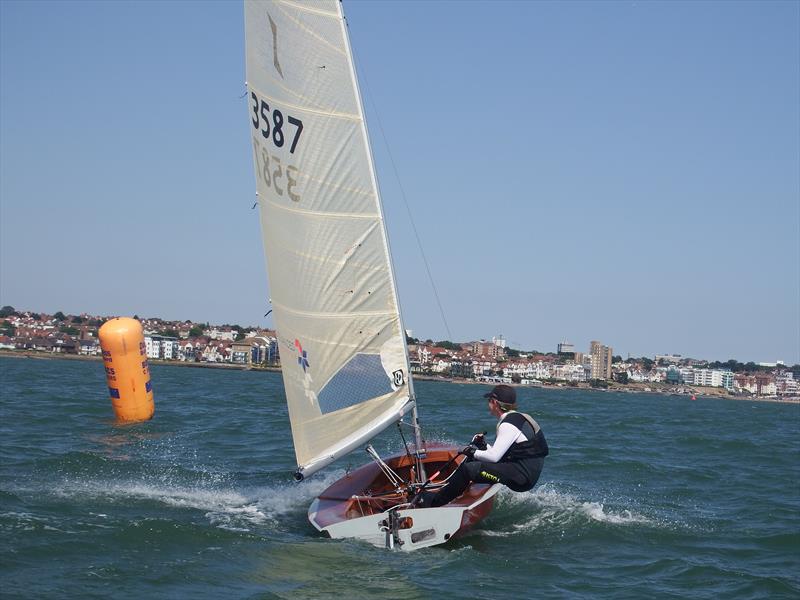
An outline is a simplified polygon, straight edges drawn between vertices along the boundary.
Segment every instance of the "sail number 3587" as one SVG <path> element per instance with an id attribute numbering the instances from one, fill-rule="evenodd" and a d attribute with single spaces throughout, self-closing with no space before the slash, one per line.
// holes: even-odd
<path id="1" fill-rule="evenodd" d="M 289 149 L 290 154 L 294 153 L 303 130 L 303 124 L 300 119 L 287 115 L 285 119 L 283 113 L 277 108 L 271 109 L 268 103 L 263 99 L 259 99 L 256 93 L 251 91 L 252 107 L 252 116 L 251 121 L 255 129 L 260 131 L 264 138 L 271 141 L 276 147 L 281 148 L 286 143 L 291 132 L 288 131 L 289 127 L 284 128 L 285 122 L 294 127 L 293 135 Z"/>

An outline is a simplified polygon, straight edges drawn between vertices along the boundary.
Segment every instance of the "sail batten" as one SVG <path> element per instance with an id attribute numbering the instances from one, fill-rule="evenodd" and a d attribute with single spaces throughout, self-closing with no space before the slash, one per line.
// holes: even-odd
<path id="1" fill-rule="evenodd" d="M 330 5 L 330 2 L 322 2 L 318 0 L 313 3 L 307 1 L 303 2 L 294 2 L 290 0 L 275 0 L 275 4 L 291 6 L 295 10 L 299 12 L 312 13 L 336 19 L 340 15 L 335 9 L 327 11 L 315 7 L 318 5 L 321 6 L 324 4 Z"/>
<path id="2" fill-rule="evenodd" d="M 341 219 L 380 220 L 378 216 L 373 214 L 344 213 L 326 212 L 322 211 L 302 210 L 273 201 L 269 200 L 267 202 L 277 210 L 299 214 L 310 217 L 332 218 Z"/>
<path id="3" fill-rule="evenodd" d="M 316 312 L 295 310 L 287 308 L 273 301 L 272 304 L 273 307 L 278 307 L 287 312 L 299 316 L 303 316 L 313 318 L 342 318 L 365 317 L 394 317 L 394 313 L 390 311 L 356 311 L 348 313 L 338 312 Z M 313 336 L 309 336 L 309 339 L 314 339 Z M 342 343 L 339 341 L 329 343 Z"/>
<path id="4" fill-rule="evenodd" d="M 301 4 L 286 0 L 245 2 L 248 103 L 263 242 L 286 395 L 298 468 L 307 475 L 349 452 L 394 422 L 414 406 L 408 371 L 408 359 L 377 182 L 346 30 L 339 0 L 324 0 Z"/>

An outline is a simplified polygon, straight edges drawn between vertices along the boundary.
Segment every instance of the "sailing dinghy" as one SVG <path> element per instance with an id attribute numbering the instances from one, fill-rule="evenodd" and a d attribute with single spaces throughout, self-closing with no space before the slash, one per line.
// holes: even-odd
<path id="1" fill-rule="evenodd" d="M 320 531 L 334 538 L 359 538 L 377 546 L 407 550 L 440 544 L 470 528 L 490 511 L 498 485 L 475 484 L 446 507 L 416 508 L 415 500 L 421 490 L 442 486 L 459 464 L 458 448 L 422 442 L 406 342 L 372 155 L 344 16 L 339 0 L 320 0 L 316 2 L 245 0 L 245 18 L 247 87 L 257 193 L 274 320 L 279 341 L 283 376 L 297 464 L 296 479 L 301 480 L 355 450 L 394 423 L 413 431 L 413 445 L 396 456 L 382 458 L 368 445 L 374 461 L 345 475 L 316 498 L 309 509 L 309 520 Z"/>

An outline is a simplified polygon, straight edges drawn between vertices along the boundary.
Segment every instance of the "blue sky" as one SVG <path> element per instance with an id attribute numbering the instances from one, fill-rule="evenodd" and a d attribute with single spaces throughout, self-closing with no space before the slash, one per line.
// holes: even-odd
<path id="1" fill-rule="evenodd" d="M 469 340 L 503 334 L 513 347 L 551 351 L 564 339 L 585 350 L 593 338 L 633 356 L 672 352 L 701 358 L 800 362 L 800 2 L 443 2 L 345 2 L 375 153 L 406 326 L 423 338 Z M 258 222 L 244 86 L 243 11 L 239 2 L 5 2 L 0 7 L 0 304 L 47 312 L 87 312 L 264 325 L 268 294 Z M 450 333 L 440 317 L 401 194 L 401 184 L 418 230 L 445 310 Z"/>

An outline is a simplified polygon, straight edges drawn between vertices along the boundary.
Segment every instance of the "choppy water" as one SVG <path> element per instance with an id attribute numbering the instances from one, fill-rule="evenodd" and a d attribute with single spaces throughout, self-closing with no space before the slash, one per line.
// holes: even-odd
<path id="1" fill-rule="evenodd" d="M 156 414 L 153 421 L 135 426 L 115 426 L 101 363 L 0 358 L 1 413 L 0 418 L 0 578 L 3 594 L 13 597 L 372 598 L 592 598 L 596 597 L 799 598 L 800 589 L 800 405 L 561 390 L 521 390 L 521 406 L 536 416 L 545 431 L 552 451 L 537 489 L 527 494 L 501 493 L 491 516 L 468 535 L 447 545 L 407 554 L 387 552 L 358 542 L 322 539 L 305 518 L 311 499 L 348 467 L 366 462 L 360 451 L 300 485 L 290 481 L 294 464 L 279 374 L 153 366 Z M 426 436 L 464 444 L 475 431 L 494 428 L 478 385 L 417 382 Z M 402 442 L 392 429 L 374 443 L 380 451 L 398 450 Z"/>

